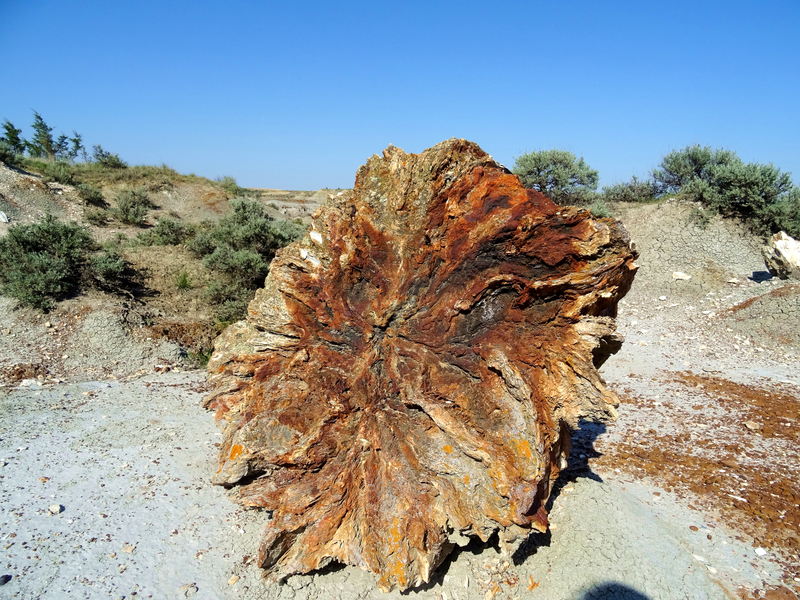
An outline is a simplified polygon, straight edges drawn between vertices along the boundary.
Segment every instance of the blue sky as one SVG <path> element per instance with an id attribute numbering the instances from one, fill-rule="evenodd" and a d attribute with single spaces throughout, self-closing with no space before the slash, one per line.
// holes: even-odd
<path id="1" fill-rule="evenodd" d="M 602 186 L 647 174 L 668 151 L 695 143 L 737 151 L 745 161 L 771 162 L 800 180 L 800 0 L 631 2 L 563 1 L 537 2 L 418 1 L 394 2 L 150 2 L 0 0 L 0 120 L 7 118 L 29 136 L 34 109 L 58 132 L 79 131 L 88 145 L 99 144 L 133 164 L 167 164 L 180 171 L 211 177 L 231 175 L 243 186 L 299 189 L 352 186 L 357 167 L 391 143 L 414 153 L 450 137 L 469 138 L 510 168 L 522 152 L 552 148 L 569 149 L 599 171 Z"/>

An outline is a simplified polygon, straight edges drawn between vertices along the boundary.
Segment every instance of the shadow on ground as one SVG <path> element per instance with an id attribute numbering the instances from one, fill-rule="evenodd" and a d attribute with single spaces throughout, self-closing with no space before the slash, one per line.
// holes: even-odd
<path id="1" fill-rule="evenodd" d="M 607 582 L 595 586 L 590 590 L 580 596 L 578 600 L 650 600 L 650 597 L 639 592 L 633 588 L 623 584 L 615 582 Z"/>

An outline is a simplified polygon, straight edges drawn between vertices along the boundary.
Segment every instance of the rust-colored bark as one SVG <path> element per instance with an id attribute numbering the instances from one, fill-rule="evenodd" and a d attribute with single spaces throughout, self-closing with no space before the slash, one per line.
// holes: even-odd
<path id="1" fill-rule="evenodd" d="M 456 544 L 498 533 L 501 544 L 509 549 L 532 529 L 547 530 L 545 503 L 569 451 L 570 431 L 580 419 L 613 420 L 618 399 L 604 385 L 595 368 L 620 345 L 613 324 L 617 303 L 633 282 L 635 253 L 620 222 L 594 218 L 584 209 L 559 207 L 539 193 L 522 188 L 520 181 L 473 143 L 453 139 L 415 156 L 392 146 L 359 169 L 354 190 L 336 197 L 317 212 L 307 238 L 278 252 L 266 282 L 250 305 L 247 321 L 230 326 L 219 338 L 208 368 L 216 388 L 206 401 L 225 433 L 215 484 L 237 487 L 237 502 L 274 511 L 259 550 L 259 562 L 271 581 L 317 569 L 334 560 L 375 571 L 382 589 L 415 587 L 426 580 Z"/>

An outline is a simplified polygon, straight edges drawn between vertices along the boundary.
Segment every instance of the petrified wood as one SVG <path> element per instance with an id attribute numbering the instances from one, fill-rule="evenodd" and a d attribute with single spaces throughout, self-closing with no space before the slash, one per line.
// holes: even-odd
<path id="1" fill-rule="evenodd" d="M 224 432 L 216 484 L 237 487 L 235 499 L 244 505 L 274 511 L 261 543 L 258 562 L 272 581 L 317 569 L 334 560 L 376 572 L 380 589 L 407 588 L 425 583 L 450 550 L 476 536 L 485 541 L 496 531 L 502 548 L 511 549 L 533 529 L 545 531 L 548 525 L 545 503 L 570 450 L 570 432 L 581 419 L 614 420 L 617 400 L 595 370 L 620 343 L 613 330 L 616 305 L 632 284 L 635 254 L 623 225 L 611 219 L 594 219 L 586 209 L 557 206 L 538 192 L 524 189 L 517 178 L 470 141 L 452 139 L 415 156 L 391 146 L 358 170 L 354 190 L 339 194 L 317 212 L 306 238 L 278 252 L 264 286 L 250 305 L 247 320 L 230 326 L 218 339 L 208 368 L 215 388 L 206 401 Z"/>

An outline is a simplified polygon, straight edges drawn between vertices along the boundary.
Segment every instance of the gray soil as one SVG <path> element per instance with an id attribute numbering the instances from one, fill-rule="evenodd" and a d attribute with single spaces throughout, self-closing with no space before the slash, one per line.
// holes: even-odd
<path id="1" fill-rule="evenodd" d="M 253 561 L 269 514 L 233 505 L 223 489 L 209 484 L 217 465 L 215 444 L 221 439 L 210 414 L 202 409 L 205 372 L 188 370 L 180 346 L 161 340 L 143 339 L 125 316 L 99 303 L 59 313 L 57 319 L 15 309 L 12 302 L 0 298 L 0 369 L 45 364 L 49 374 L 39 377 L 33 367 L 16 379 L 7 377 L 0 391 L 0 575 L 11 576 L 0 588 L 0 598 L 261 598 L 288 599 L 414 598 L 456 600 L 609 598 L 652 599 L 756 597 L 769 586 L 794 595 L 800 587 L 796 548 L 763 549 L 696 498 L 660 487 L 658 479 L 635 477 L 627 470 L 592 463 L 587 456 L 651 429 L 706 435 L 686 417 L 695 401 L 689 393 L 672 397 L 670 407 L 621 405 L 619 422 L 608 426 L 584 424 L 577 433 L 570 465 L 551 498 L 551 532 L 530 537 L 513 556 L 502 556 L 493 544 L 475 543 L 451 555 L 428 586 L 403 594 L 378 592 L 373 574 L 338 565 L 270 587 L 264 584 Z M 705 230 L 693 224 L 691 204 L 669 203 L 616 208 L 642 253 L 635 286 L 620 307 L 618 323 L 627 343 L 600 371 L 613 388 L 655 399 L 668 393 L 669 378 L 677 372 L 712 373 L 732 381 L 774 383 L 800 392 L 800 290 L 768 278 L 758 252 L 758 243 L 739 226 L 713 219 Z M 768 455 L 793 473 L 800 469 L 797 449 L 780 447 L 780 440 L 758 439 L 754 454 Z M 292 204 L 302 219 L 305 199 L 294 194 Z M 689 280 L 673 278 L 673 272 L 692 276 Z M 737 415 L 720 415 L 734 423 Z M 281 194 L 269 191 L 277 204 Z"/>

